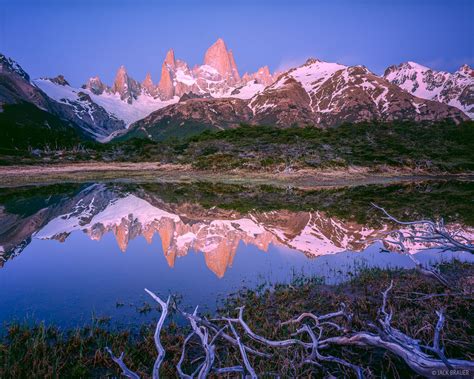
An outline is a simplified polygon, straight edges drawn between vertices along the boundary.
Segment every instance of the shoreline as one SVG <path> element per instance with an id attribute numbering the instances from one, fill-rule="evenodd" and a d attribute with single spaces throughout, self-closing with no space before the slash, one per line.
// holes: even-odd
<path id="1" fill-rule="evenodd" d="M 237 317 L 236 306 L 245 306 L 244 318 L 250 329 L 259 335 L 272 336 L 275 341 L 294 338 L 298 325 L 282 327 L 281 321 L 293 319 L 304 312 L 317 312 L 321 314 L 328 314 L 342 308 L 350 315 L 350 319 L 337 318 L 333 321 L 342 327 L 338 331 L 326 330 L 328 336 L 343 335 L 369 329 L 378 319 L 377 311 L 382 305 L 382 294 L 392 282 L 393 286 L 389 297 L 390 311 L 394 313 L 393 327 L 411 337 L 417 331 L 416 337 L 427 346 L 433 337 L 433 331 L 437 318 L 434 310 L 444 309 L 449 322 L 443 327 L 442 334 L 445 338 L 443 345 L 447 357 L 468 361 L 472 346 L 468 315 L 472 312 L 472 282 L 474 266 L 455 261 L 438 266 L 441 272 L 456 291 L 448 291 L 438 283 L 414 270 L 366 270 L 346 283 L 335 285 L 328 285 L 316 279 L 298 280 L 288 284 L 274 285 L 272 290 L 243 288 L 233 295 L 212 315 Z M 107 345 L 114 351 L 127 351 L 127 363 L 131 369 L 146 377 L 156 358 L 156 347 L 154 343 L 155 322 L 144 322 L 138 332 L 127 327 L 109 328 L 106 318 L 87 326 L 70 329 L 62 329 L 52 324 L 37 323 L 31 325 L 11 322 L 0 337 L 0 349 L 4 354 L 0 356 L 0 377 L 22 377 L 27 374 L 40 377 L 55 371 L 61 377 L 74 377 L 79 371 L 83 377 L 120 376 L 120 369 L 104 351 Z M 381 347 L 367 346 L 363 348 L 348 345 L 344 350 L 337 350 L 335 354 L 373 373 L 375 377 L 388 376 L 410 377 L 416 374 L 405 362 L 392 352 Z M 248 342 L 249 347 L 273 354 L 271 359 L 260 359 L 253 354 L 248 355 L 256 372 L 263 373 L 277 370 L 288 376 L 301 376 L 322 377 L 325 370 L 330 369 L 339 376 L 345 376 L 344 366 L 328 365 L 297 366 L 287 359 L 290 354 Z M 165 324 L 159 336 L 166 352 L 161 372 L 164 377 L 176 377 L 176 369 L 184 339 L 189 332 L 188 326 Z M 240 355 L 233 355 L 234 348 L 223 339 L 218 339 L 218 353 L 223 367 L 233 366 L 241 362 Z M 200 352 L 189 349 L 187 359 L 188 365 Z M 153 313 L 159 312 L 150 306 Z"/>
<path id="2" fill-rule="evenodd" d="M 291 186 L 306 189 L 311 189 L 341 187 L 374 184 L 385 184 L 434 180 L 459 180 L 474 181 L 474 173 L 470 172 L 451 174 L 453 173 L 432 172 L 407 168 L 397 168 L 384 166 L 319 169 L 302 169 L 289 172 L 234 170 L 218 172 L 210 170 L 197 170 L 188 165 L 162 164 L 158 162 L 128 162 L 100 163 L 90 163 L 47 165 L 34 165 L 0 166 L 0 175 L 2 179 L 0 188 L 34 185 L 42 185 L 69 182 L 87 182 L 91 181 L 120 182 L 179 182 L 183 183 L 196 181 L 221 182 L 233 184 L 262 185 L 269 185 L 283 187 Z"/>

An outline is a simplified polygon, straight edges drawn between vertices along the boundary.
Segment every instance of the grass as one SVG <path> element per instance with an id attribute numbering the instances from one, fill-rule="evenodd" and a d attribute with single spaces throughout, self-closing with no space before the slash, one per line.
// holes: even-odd
<path id="1" fill-rule="evenodd" d="M 468 199 L 474 199 L 474 182 L 448 180 L 386 185 L 370 185 L 331 189 L 305 190 L 296 188 L 289 190 L 268 185 L 243 185 L 205 182 L 173 183 L 108 184 L 108 188 L 119 193 L 136 193 L 140 198 L 144 193 L 162 200 L 166 203 L 177 205 L 189 203 L 197 204 L 206 209 L 215 207 L 226 210 L 234 210 L 242 213 L 278 210 L 305 211 L 317 210 L 325 212 L 330 216 L 365 224 L 378 225 L 382 214 L 369 205 L 372 202 L 384 207 L 397 217 L 404 219 L 430 218 L 435 219 L 442 216 L 448 222 L 458 222 L 474 227 L 474 203 Z M 0 203 L 7 212 L 20 215 L 24 217 L 31 215 L 43 208 L 54 205 L 73 197 L 86 188 L 90 184 L 53 184 L 55 185 L 13 188 L 0 188 Z"/>
<path id="2" fill-rule="evenodd" d="M 344 124 L 338 127 L 322 129 L 312 127 L 279 129 L 273 127 L 244 125 L 240 128 L 215 132 L 208 131 L 189 139 L 186 151 L 193 157 L 193 161 L 199 158 L 196 164 L 202 167 L 212 168 L 221 164 L 217 158 L 223 153 L 239 158 L 241 168 L 250 164 L 262 167 L 279 165 L 282 161 L 296 168 L 309 167 L 345 167 L 350 165 L 361 166 L 387 165 L 397 167 L 404 166 L 408 167 L 435 168 L 448 171 L 469 170 L 474 169 L 474 133 L 473 122 L 469 121 L 458 125 L 448 122 L 441 122 L 434 124 L 426 124 L 405 122 Z"/>
<path id="3" fill-rule="evenodd" d="M 472 340 L 474 315 L 473 288 L 474 266 L 454 261 L 439 267 L 453 285 L 453 290 L 447 290 L 412 270 L 366 270 L 349 282 L 334 286 L 324 285 L 319 280 L 297 279 L 290 285 L 280 285 L 256 291 L 243 290 L 226 302 L 218 312 L 223 315 L 235 315 L 235 305 L 246 305 L 245 318 L 251 328 L 269 338 L 281 339 L 286 338 L 294 331 L 293 327 L 279 327 L 279 321 L 286 320 L 305 311 L 323 313 L 336 310 L 341 302 L 345 303 L 353 314 L 351 327 L 355 329 L 367 329 L 367 323 L 376 319 L 381 300 L 381 293 L 393 278 L 395 285 L 389 303 L 394 313 L 393 326 L 427 344 L 431 343 L 436 317 L 434 310 L 444 308 L 446 313 L 446 324 L 441 336 L 447 356 L 470 360 L 474 359 L 474 345 Z M 120 330 L 111 330 L 98 324 L 72 331 L 62 331 L 57 328 L 40 325 L 33 327 L 15 324 L 7 327 L 5 336 L 0 340 L 0 378 L 42 377 L 116 377 L 120 372 L 103 349 L 107 345 L 117 352 L 124 351 L 129 368 L 138 371 L 144 378 L 149 377 L 156 353 L 153 341 L 154 325 L 144 325 L 140 332 L 136 334 Z M 368 377 L 415 377 L 403 361 L 384 351 L 352 347 L 330 352 L 364 366 Z M 327 365 L 327 372 L 311 366 L 290 365 L 290 360 L 298 359 L 300 351 L 280 349 L 270 360 L 249 356 L 257 372 L 277 372 L 283 377 L 321 377 L 330 373 L 338 377 L 350 377 L 353 373 L 335 365 Z M 183 337 L 188 331 L 187 327 L 170 323 L 162 333 L 162 341 L 167 351 L 162 370 L 162 377 L 176 377 L 174 368 L 179 357 Z M 219 366 L 235 364 L 240 353 L 235 349 L 219 343 L 217 351 Z M 195 345 L 191 345 L 189 352 L 192 358 L 201 354 Z M 422 294 L 437 294 L 441 296 L 424 298 Z M 184 369 L 191 370 L 189 365 Z"/>
<path id="4" fill-rule="evenodd" d="M 343 168 L 351 166 L 376 167 L 414 168 L 437 172 L 458 172 L 474 170 L 474 122 L 468 121 L 458 125 L 446 121 L 432 124 L 405 122 L 344 124 L 335 128 L 293 127 L 284 129 L 266 126 L 243 125 L 238 128 L 219 131 L 211 131 L 198 125 L 192 127 L 194 136 L 181 130 L 182 134 L 159 141 L 147 138 L 136 138 L 129 140 L 118 140 L 105 144 L 85 141 L 80 147 L 43 150 L 32 155 L 28 150 L 20 149 L 10 156 L 7 151 L 2 153 L 0 164 L 81 162 L 86 161 L 126 161 L 137 162 L 150 161 L 166 163 L 189 164 L 197 169 L 226 171 L 236 169 L 269 171 L 273 172 L 289 167 L 293 169 L 310 168 Z"/>
<path id="5" fill-rule="evenodd" d="M 130 187 L 130 190 L 143 190 L 160 198 L 169 203 L 179 204 L 184 203 L 197 203 L 206 208 L 214 207 L 242 212 L 279 210 L 306 211 L 316 210 L 325 212 L 329 215 L 366 224 L 378 224 L 381 216 L 369 203 L 373 202 L 387 209 L 395 216 L 404 219 L 416 219 L 425 217 L 435 219 L 443 216 L 446 222 L 460 222 L 474 227 L 474 204 L 465 199 L 474 199 L 474 183 L 459 181 L 429 181 L 421 183 L 412 183 L 389 185 L 370 185 L 332 189 L 308 190 L 293 189 L 289 190 L 267 185 L 253 186 L 202 182 L 179 185 L 174 183 L 151 183 Z"/>

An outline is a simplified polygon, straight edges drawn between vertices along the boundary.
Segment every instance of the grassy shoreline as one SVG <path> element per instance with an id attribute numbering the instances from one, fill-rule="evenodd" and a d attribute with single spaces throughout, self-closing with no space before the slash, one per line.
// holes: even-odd
<path id="1" fill-rule="evenodd" d="M 163 141 L 155 141 L 146 138 L 111 142 L 103 144 L 91 141 L 72 145 L 54 145 L 46 144 L 19 146 L 0 146 L 0 166 L 9 166 L 21 164 L 54 164 L 94 162 L 133 162 L 190 165 L 194 170 L 225 172 L 236 169 L 263 172 L 312 169 L 349 169 L 353 167 L 372 169 L 379 167 L 389 167 L 393 169 L 425 170 L 431 172 L 461 173 L 474 170 L 474 122 L 467 121 L 457 125 L 451 122 L 424 123 L 406 122 L 392 122 L 388 123 L 368 122 L 353 124 L 344 124 L 334 128 L 297 127 L 283 128 L 269 126 L 243 125 L 237 128 L 212 132 L 206 131 L 189 138 L 173 138 Z"/>
<path id="2" fill-rule="evenodd" d="M 365 328 L 367 323 L 376 319 L 381 300 L 381 293 L 392 279 L 395 284 L 389 303 L 394 313 L 393 326 L 429 345 L 432 341 L 436 315 L 434 310 L 444 308 L 446 313 L 446 324 L 441 335 L 447 357 L 474 360 L 474 344 L 471 339 L 474 332 L 474 265 L 455 262 L 441 265 L 440 269 L 452 285 L 452 289 L 447 289 L 411 270 L 366 270 L 349 282 L 333 286 L 324 285 L 318 280 L 302 278 L 290 285 L 277 285 L 270 289 L 252 290 L 242 290 L 219 309 L 221 315 L 235 316 L 236 305 L 245 305 L 245 319 L 253 330 L 272 339 L 288 338 L 293 331 L 293 327 L 280 327 L 279 322 L 289 319 L 306 310 L 320 314 L 337 310 L 340 303 L 344 302 L 353 315 L 351 328 Z M 156 354 L 153 338 L 154 325 L 144 325 L 140 333 L 133 335 L 127 330 L 109 330 L 99 325 L 65 332 L 53 327 L 11 325 L 0 342 L 0 378 L 34 377 L 110 377 L 119 375 L 119 370 L 104 350 L 104 346 L 109 346 L 116 352 L 125 351 L 127 365 L 145 378 L 149 377 Z M 350 347 L 331 352 L 365 368 L 368 377 L 416 377 L 404 362 L 389 353 L 375 349 Z M 352 376 L 351 372 L 335 364 L 329 364 L 322 369 L 307 365 L 295 367 L 289 363 L 289 351 L 276 351 L 270 360 L 249 356 L 257 372 L 277 372 L 284 377 L 319 377 L 330 373 L 336 376 Z M 176 377 L 175 366 L 181 352 L 181 346 L 189 328 L 170 323 L 162 333 L 162 341 L 167 353 L 162 369 L 162 377 Z M 218 366 L 235 365 L 240 353 L 234 348 L 218 344 Z M 190 345 L 190 357 L 197 357 L 200 353 L 196 346 Z M 185 366 L 189 373 L 192 366 Z"/>
<path id="3" fill-rule="evenodd" d="M 201 181 L 240 184 L 265 184 L 280 187 L 288 186 L 311 189 L 352 186 L 372 184 L 384 184 L 433 180 L 459 180 L 474 181 L 474 172 L 468 171 L 453 174 L 438 170 L 415 169 L 385 166 L 365 167 L 332 168 L 321 169 L 311 168 L 286 171 L 256 171 L 244 169 L 220 170 L 200 170 L 189 165 L 175 164 L 163 164 L 159 162 L 111 162 L 105 163 L 90 162 L 63 164 L 0 166 L 0 175 L 2 179 L 1 187 L 63 183 L 75 183 L 96 181 L 101 182 L 111 181 L 124 182 L 174 182 L 181 183 Z"/>

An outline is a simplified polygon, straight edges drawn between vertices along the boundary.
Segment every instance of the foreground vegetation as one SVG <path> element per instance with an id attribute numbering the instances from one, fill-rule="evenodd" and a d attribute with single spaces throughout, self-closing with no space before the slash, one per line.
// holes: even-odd
<path id="1" fill-rule="evenodd" d="M 0 155 L 15 157 L 16 156 L 34 156 L 60 150 L 64 150 L 74 151 L 74 147 L 90 139 L 82 132 L 80 128 L 69 122 L 63 120 L 46 111 L 40 109 L 34 105 L 29 103 L 24 103 L 12 105 L 4 104 L 0 113 Z"/>
<path id="2" fill-rule="evenodd" d="M 436 219 L 443 217 L 447 223 L 460 223 L 474 227 L 474 203 L 465 200 L 474 198 L 474 183 L 469 181 L 444 180 L 384 185 L 372 185 L 312 190 L 293 188 L 282 188 L 266 185 L 244 185 L 202 182 L 186 183 L 108 183 L 109 188 L 118 193 L 135 193 L 139 197 L 147 198 L 151 197 L 160 199 L 168 205 L 195 204 L 207 209 L 213 208 L 236 211 L 241 213 L 278 210 L 303 211 L 323 211 L 329 216 L 374 226 L 380 225 L 380 212 L 370 205 L 375 203 L 388 209 L 395 216 L 401 219 L 419 219 L 423 218 Z M 0 188 L 0 202 L 5 212 L 26 217 L 34 214 L 44 208 L 56 205 L 75 196 L 90 184 L 72 184 Z"/>
<path id="3" fill-rule="evenodd" d="M 14 150 L 0 150 L 0 165 L 20 164 L 96 161 L 128 161 L 137 162 L 150 161 L 166 163 L 187 164 L 197 169 L 216 170 L 229 170 L 236 169 L 279 171 L 306 168 L 342 168 L 350 166 L 378 167 L 383 166 L 412 168 L 425 170 L 451 172 L 470 171 L 474 170 L 474 122 L 470 121 L 458 125 L 447 121 L 434 124 L 424 124 L 408 122 L 346 124 L 334 128 L 322 129 L 311 127 L 302 128 L 296 127 L 282 129 L 273 127 L 244 125 L 239 128 L 214 132 L 207 130 L 193 137 L 155 142 L 148 139 L 136 139 L 128 141 L 115 141 L 105 144 L 86 142 L 71 147 L 59 148 L 50 145 L 27 149 L 21 148 Z"/>
<path id="4" fill-rule="evenodd" d="M 468 360 L 474 360 L 473 328 L 474 314 L 473 288 L 474 266 L 457 262 L 440 266 L 441 271 L 451 284 L 449 290 L 412 270 L 389 271 L 381 270 L 368 270 L 349 282 L 335 286 L 323 285 L 320 280 L 300 278 L 290 285 L 280 285 L 252 290 L 244 290 L 233 297 L 217 312 L 221 315 L 236 317 L 236 306 L 245 305 L 245 318 L 249 326 L 257 333 L 278 340 L 290 338 L 297 326 L 281 326 L 280 321 L 290 319 L 306 311 L 322 314 L 335 311 L 342 301 L 354 317 L 343 324 L 344 328 L 362 329 L 379 317 L 378 313 L 381 303 L 381 294 L 393 279 L 394 285 L 389 302 L 393 315 L 392 326 L 428 345 L 432 344 L 437 317 L 434 310 L 445 309 L 446 321 L 441 336 L 441 341 L 447 357 Z M 119 375 L 119 370 L 104 349 L 106 345 L 116 352 L 124 351 L 127 365 L 144 377 L 149 377 L 156 355 L 156 350 L 153 339 L 154 325 L 144 325 L 138 335 L 97 325 L 72 331 L 62 331 L 57 328 L 40 325 L 33 327 L 22 325 L 9 325 L 0 342 L 0 378 L 35 377 L 110 377 Z M 320 377 L 331 374 L 337 377 L 350 377 L 354 374 L 352 370 L 336 363 L 326 363 L 321 367 L 304 364 L 295 364 L 302 353 L 298 348 L 270 349 L 272 359 L 257 357 L 249 353 L 249 360 L 257 373 L 277 373 L 283 377 Z M 364 368 L 364 374 L 369 377 L 416 377 L 402 360 L 385 351 L 374 348 L 347 347 L 325 350 L 325 354 L 336 355 Z M 176 377 L 175 367 L 180 357 L 183 340 L 190 329 L 179 322 L 172 322 L 161 332 L 161 340 L 166 349 L 166 356 L 161 373 L 163 377 Z M 216 367 L 231 366 L 241 361 L 239 350 L 232 345 L 217 344 Z M 191 373 L 197 363 L 188 363 L 202 355 L 199 345 L 191 340 L 187 350 L 189 357 L 182 369 Z M 259 345 L 246 340 L 246 344 L 261 349 Z"/>

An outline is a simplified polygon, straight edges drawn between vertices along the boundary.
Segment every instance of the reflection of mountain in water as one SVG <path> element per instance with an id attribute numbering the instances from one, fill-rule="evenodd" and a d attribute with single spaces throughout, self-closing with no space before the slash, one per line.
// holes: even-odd
<path id="1" fill-rule="evenodd" d="M 29 242 L 31 238 L 65 240 L 72 231 L 82 230 L 93 240 L 100 240 L 104 234 L 110 232 L 114 234 L 120 249 L 125 253 L 130 240 L 142 235 L 150 244 L 156 232 L 159 235 L 168 264 L 173 267 L 177 257 L 185 256 L 190 250 L 201 252 L 204 256 L 206 264 L 218 277 L 222 277 L 231 265 L 239 243 L 251 244 L 266 252 L 270 244 L 281 245 L 300 251 L 309 256 L 318 256 L 348 250 L 361 250 L 368 244 L 363 241 L 377 236 L 378 231 L 353 222 L 342 221 L 319 212 L 293 212 L 284 210 L 267 212 L 253 212 L 246 214 L 214 208 L 208 209 L 192 204 L 173 204 L 165 203 L 159 198 L 142 190 L 135 193 L 123 192 L 101 185 L 93 185 L 84 189 L 71 198 L 64 198 L 26 217 L 9 214 L 3 210 L 0 214 L 0 226 L 4 225 L 6 232 L 0 233 L 0 244 L 6 256 L 19 254 Z"/>

